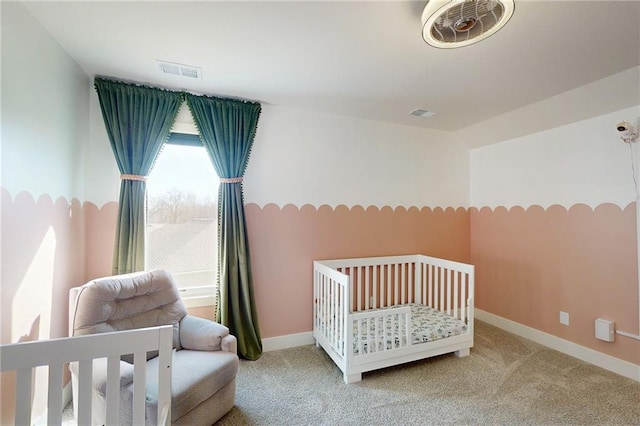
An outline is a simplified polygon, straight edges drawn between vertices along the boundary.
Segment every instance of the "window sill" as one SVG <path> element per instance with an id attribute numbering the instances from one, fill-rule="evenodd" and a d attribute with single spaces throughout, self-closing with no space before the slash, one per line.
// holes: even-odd
<path id="1" fill-rule="evenodd" d="M 184 304 L 186 308 L 191 308 L 211 306 L 215 305 L 216 286 L 212 285 L 194 285 L 190 286 L 179 286 L 179 292 Z"/>
<path id="2" fill-rule="evenodd" d="M 215 306 L 215 296 L 184 296 L 183 294 L 182 299 L 184 304 L 186 308 L 206 307 L 211 306 Z"/>

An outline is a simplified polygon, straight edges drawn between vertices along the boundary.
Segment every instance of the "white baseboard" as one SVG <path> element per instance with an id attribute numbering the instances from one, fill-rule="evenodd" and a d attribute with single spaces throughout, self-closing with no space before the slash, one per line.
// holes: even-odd
<path id="1" fill-rule="evenodd" d="M 640 382 L 640 366 L 577 344 L 541 331 L 493 314 L 477 309 L 474 309 L 476 319 L 483 321 L 509 332 L 579 359 L 628 378 Z"/>
<path id="2" fill-rule="evenodd" d="M 294 347 L 314 344 L 315 342 L 312 332 L 305 332 L 303 333 L 294 334 L 262 339 L 262 346 L 263 352 L 267 352 L 272 351 Z"/>

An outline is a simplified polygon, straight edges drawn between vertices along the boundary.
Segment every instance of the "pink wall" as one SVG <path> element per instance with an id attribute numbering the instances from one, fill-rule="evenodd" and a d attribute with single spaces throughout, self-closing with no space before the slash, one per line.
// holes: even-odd
<path id="1" fill-rule="evenodd" d="M 594 338 L 594 319 L 599 318 L 615 320 L 617 329 L 638 333 L 638 298 L 635 229 L 635 204 L 631 203 L 624 210 L 613 204 L 602 204 L 594 209 L 583 204 L 575 204 L 568 209 L 555 204 L 546 209 L 535 205 L 525 209 L 517 206 L 508 210 L 504 207 L 471 209 L 471 262 L 476 265 L 476 307 L 480 309 L 630 362 L 640 365 L 640 342 L 618 336 L 615 343 L 607 343 Z M 566 326 L 559 323 L 559 311 L 570 313 L 570 325 Z"/>
<path id="2" fill-rule="evenodd" d="M 68 318 L 68 292 L 71 287 L 84 283 L 83 215 L 82 208 L 77 198 L 70 201 L 60 197 L 55 200 L 44 194 L 36 199 L 30 193 L 20 192 L 13 198 L 3 186 L 1 191 L 2 267 L 1 273 L 2 291 L 0 296 L 1 316 L 1 344 L 61 337 L 67 336 Z M 14 376 L 2 374 L 2 409 L 1 424 L 13 423 Z M 69 380 L 69 374 L 65 370 L 65 380 Z M 39 397 L 39 391 L 34 397 Z"/>
<path id="3" fill-rule="evenodd" d="M 42 266 L 53 273 L 45 277 L 48 282 L 36 283 L 38 288 L 49 293 L 46 298 L 50 303 L 51 320 L 48 330 L 38 330 L 36 325 L 41 319 L 33 317 L 32 333 L 44 332 L 52 337 L 66 336 L 67 330 L 67 319 L 65 315 L 67 305 L 68 289 L 84 282 L 83 213 L 79 201 L 75 199 L 70 202 L 61 197 L 54 201 L 47 195 L 42 195 L 36 200 L 28 192 L 22 192 L 12 198 L 6 189 L 2 188 L 2 295 L 2 343 L 12 341 L 11 332 L 15 315 L 19 311 L 24 312 L 33 310 L 27 304 L 14 304 L 16 295 L 22 287 L 32 285 L 31 280 L 40 279 L 39 271 Z M 51 235 L 51 244 L 44 244 L 47 235 Z"/>
<path id="4" fill-rule="evenodd" d="M 246 217 L 250 243 L 255 295 L 261 333 L 264 338 L 311 331 L 312 261 L 316 259 L 421 253 L 461 261 L 468 262 L 470 255 L 469 228 L 469 212 L 462 208 L 399 208 L 355 207 L 338 206 L 334 209 L 326 205 L 317 208 L 308 204 L 300 208 L 290 204 L 281 208 L 272 203 L 262 207 L 250 202 L 246 207 Z M 86 280 L 110 274 L 117 203 L 108 203 L 100 208 L 85 202 L 84 209 L 86 228 L 87 267 Z M 191 308 L 190 314 L 211 318 L 211 308 Z"/>
<path id="5" fill-rule="evenodd" d="M 85 219 L 85 227 L 86 231 L 85 246 L 87 255 L 85 281 L 89 281 L 96 278 L 112 275 L 112 264 L 115 235 L 117 216 L 117 202 L 109 202 L 100 207 L 92 203 L 85 202 L 83 208 Z"/>
<path id="6" fill-rule="evenodd" d="M 271 203 L 263 207 L 251 203 L 245 206 L 250 244 L 256 301 L 262 338 L 312 331 L 312 260 L 321 259 L 421 253 L 461 261 L 469 261 L 469 213 L 466 209 L 416 208 L 364 207 L 356 206 L 352 208 L 304 205 L 300 208 L 290 204 L 281 208 Z"/>

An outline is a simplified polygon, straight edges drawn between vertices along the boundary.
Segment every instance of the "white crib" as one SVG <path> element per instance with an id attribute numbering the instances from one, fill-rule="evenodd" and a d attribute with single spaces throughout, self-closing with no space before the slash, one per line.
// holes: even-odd
<path id="1" fill-rule="evenodd" d="M 168 325 L 157 327 L 38 341 L 10 344 L 0 346 L 0 371 L 16 371 L 16 400 L 15 425 L 32 425 L 32 391 L 34 368 L 40 366 L 48 366 L 48 392 L 47 425 L 61 425 L 63 404 L 62 395 L 63 368 L 66 363 L 78 361 L 79 379 L 77 419 L 79 425 L 91 425 L 93 360 L 106 358 L 108 368 L 106 389 L 107 407 L 107 425 L 117 425 L 119 417 L 120 370 L 120 355 L 134 354 L 134 379 L 133 414 L 136 424 L 145 424 L 146 368 L 146 355 L 148 351 L 159 350 L 158 393 L 158 425 L 168 425 L 171 414 L 171 363 L 173 327 Z"/>
<path id="2" fill-rule="evenodd" d="M 457 356 L 466 356 L 473 345 L 473 315 L 474 269 L 472 265 L 420 255 L 314 261 L 314 279 L 313 336 L 317 345 L 323 348 L 343 373 L 345 384 L 360 381 L 365 372 L 452 352 Z"/>

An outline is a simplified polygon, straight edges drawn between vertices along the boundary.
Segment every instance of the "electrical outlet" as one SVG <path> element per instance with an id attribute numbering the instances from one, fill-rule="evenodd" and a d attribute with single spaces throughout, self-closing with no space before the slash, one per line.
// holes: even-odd
<path id="1" fill-rule="evenodd" d="M 609 342 L 615 342 L 615 322 L 602 319 L 595 319 L 595 337 L 598 339 Z"/>
<path id="2" fill-rule="evenodd" d="M 566 312 L 560 311 L 559 318 L 560 323 L 567 326 L 569 325 L 569 314 Z"/>

